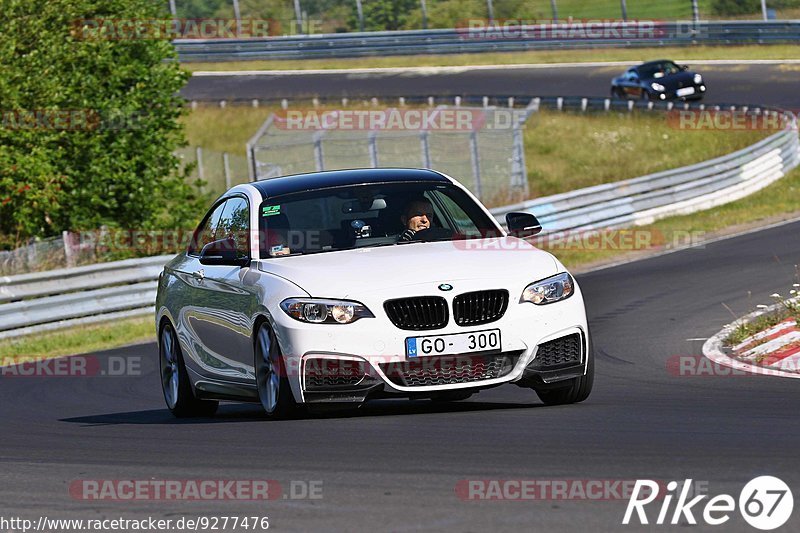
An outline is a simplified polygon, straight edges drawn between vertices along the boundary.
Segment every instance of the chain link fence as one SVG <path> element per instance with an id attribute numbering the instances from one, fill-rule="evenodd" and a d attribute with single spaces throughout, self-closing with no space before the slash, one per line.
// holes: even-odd
<path id="1" fill-rule="evenodd" d="M 338 169 L 392 167 L 433 168 L 457 179 L 487 205 L 501 205 L 527 198 L 528 190 L 522 131 L 532 109 L 516 109 L 439 106 L 433 109 L 383 109 L 379 110 L 302 112 L 294 123 L 288 114 L 271 115 L 247 145 L 251 180 L 255 181 L 299 173 Z M 398 123 L 408 124 L 414 112 L 434 126 L 414 129 L 405 127 L 389 128 L 393 116 L 400 118 Z M 381 127 L 345 127 L 359 118 L 376 116 L 382 119 Z M 309 126 L 308 116 L 313 116 L 317 119 Z"/>
<path id="2" fill-rule="evenodd" d="M 200 182 L 202 191 L 217 194 L 221 194 L 233 186 L 248 181 L 248 169 L 247 158 L 243 156 L 205 149 L 201 147 L 186 147 L 176 151 L 176 155 L 180 158 L 182 170 L 189 169 L 187 179 L 194 182 Z"/>

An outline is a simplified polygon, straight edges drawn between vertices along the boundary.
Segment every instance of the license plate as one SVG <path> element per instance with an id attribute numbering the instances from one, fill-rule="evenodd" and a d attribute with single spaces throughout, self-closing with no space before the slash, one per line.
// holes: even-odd
<path id="1" fill-rule="evenodd" d="M 693 87 L 685 87 L 687 88 L 682 88 L 677 90 L 676 93 L 678 97 L 690 95 L 695 93 L 695 88 Z"/>
<path id="2" fill-rule="evenodd" d="M 501 348 L 500 329 L 493 329 L 476 332 L 432 336 L 412 337 L 406 339 L 406 354 L 408 358 L 427 356 L 454 355 L 481 352 L 499 352 Z"/>

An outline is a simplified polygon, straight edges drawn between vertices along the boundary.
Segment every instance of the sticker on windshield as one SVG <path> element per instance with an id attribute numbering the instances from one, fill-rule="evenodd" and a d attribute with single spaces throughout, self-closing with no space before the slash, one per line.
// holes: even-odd
<path id="1" fill-rule="evenodd" d="M 262 209 L 262 216 L 265 217 L 276 215 L 280 214 L 280 205 L 276 205 L 272 206 L 264 206 Z"/>

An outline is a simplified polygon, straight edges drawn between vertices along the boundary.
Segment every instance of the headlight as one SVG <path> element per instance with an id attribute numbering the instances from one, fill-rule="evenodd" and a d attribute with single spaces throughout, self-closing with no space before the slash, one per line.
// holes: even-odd
<path id="1" fill-rule="evenodd" d="M 665 89 L 665 87 L 661 84 L 654 82 L 651 84 L 652 89 L 656 91 L 663 92 Z"/>
<path id="2" fill-rule="evenodd" d="M 524 290 L 521 297 L 520 302 L 530 302 L 539 305 L 547 304 L 566 299 L 574 293 L 574 284 L 573 280 L 569 274 L 565 272 L 543 280 L 528 285 Z"/>
<path id="3" fill-rule="evenodd" d="M 701 75 L 699 74 L 695 74 L 693 80 L 695 84 L 701 84 L 703 80 Z"/>
<path id="4" fill-rule="evenodd" d="M 332 300 L 308 298 L 304 299 L 298 298 L 290 298 L 282 302 L 280 306 L 287 315 L 301 322 L 314 323 L 345 324 L 354 322 L 360 318 L 374 318 L 373 314 L 362 303 L 351 301 Z"/>

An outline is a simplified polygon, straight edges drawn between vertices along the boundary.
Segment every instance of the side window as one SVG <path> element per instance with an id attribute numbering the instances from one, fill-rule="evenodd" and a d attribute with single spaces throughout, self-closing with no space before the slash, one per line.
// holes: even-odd
<path id="1" fill-rule="evenodd" d="M 249 257 L 250 253 L 249 240 L 249 211 L 247 202 L 244 198 L 235 197 L 227 200 L 216 229 L 214 240 L 219 240 L 231 237 L 234 241 L 237 254 L 241 257 Z"/>
<path id="2" fill-rule="evenodd" d="M 191 255 L 199 255 L 203 247 L 214 240 L 215 233 L 224 209 L 226 202 L 222 202 L 212 209 L 195 231 L 187 253 Z"/>
<path id="3" fill-rule="evenodd" d="M 450 228 L 461 234 L 465 234 L 466 235 L 478 232 L 475 224 L 469 216 L 458 204 L 455 200 L 451 198 L 446 194 L 437 191 L 434 193 L 444 206 L 445 210 L 448 212 L 456 226 L 456 228 Z"/>

